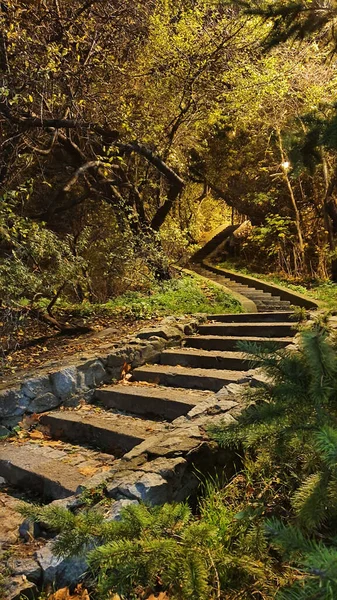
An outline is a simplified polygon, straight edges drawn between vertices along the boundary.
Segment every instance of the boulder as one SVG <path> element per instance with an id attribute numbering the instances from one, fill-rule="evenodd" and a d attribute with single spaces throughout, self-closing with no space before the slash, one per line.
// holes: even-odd
<path id="1" fill-rule="evenodd" d="M 132 482 L 121 482 L 119 486 L 119 493 L 129 498 L 133 498 L 151 505 L 163 504 L 169 500 L 169 486 L 167 481 L 157 473 L 142 473 Z"/>
<path id="2" fill-rule="evenodd" d="M 77 370 L 75 366 L 71 367 L 68 367 L 60 371 L 51 374 L 51 378 L 54 394 L 60 398 L 66 398 L 72 394 L 76 392 L 77 384 Z"/>
<path id="3" fill-rule="evenodd" d="M 0 425 L 0 439 L 9 436 L 11 433 L 9 429 L 8 429 L 4 426 Z"/>
<path id="4" fill-rule="evenodd" d="M 120 499 L 113 502 L 107 513 L 105 513 L 104 517 L 106 521 L 120 521 L 121 519 L 120 512 L 126 507 L 132 505 L 137 505 L 138 501 L 134 499 L 135 500 L 125 498 L 124 499 Z"/>
<path id="5" fill-rule="evenodd" d="M 6 600 L 22 600 L 23 598 L 26 600 L 34 600 L 38 598 L 38 591 L 36 585 L 32 582 L 28 581 L 24 575 L 19 575 L 17 576 L 11 577 L 5 580 L 6 590 Z"/>
<path id="6" fill-rule="evenodd" d="M 55 556 L 53 549 L 55 540 L 52 540 L 35 553 L 35 558 L 39 565 L 42 571 L 42 580 L 43 586 L 50 584 L 55 586 L 56 588 L 60 588 L 77 584 L 84 575 L 87 569 L 87 563 L 83 557 L 76 557 L 64 558 Z"/>
<path id="7" fill-rule="evenodd" d="M 11 571 L 15 575 L 23 575 L 30 581 L 36 584 L 40 582 L 42 571 L 41 567 L 35 559 L 31 557 L 25 558 L 17 558 L 13 557 L 9 559 L 7 564 Z"/>
<path id="8" fill-rule="evenodd" d="M 181 457 L 171 458 L 160 457 L 149 462 L 146 462 L 142 465 L 138 466 L 139 470 L 146 472 L 156 473 L 167 480 L 168 480 L 183 473 L 187 467 L 187 463 L 185 459 Z"/>
<path id="9" fill-rule="evenodd" d="M 77 383 L 80 388 L 94 388 L 100 385 L 107 380 L 107 374 L 102 362 L 97 359 L 93 359 L 95 360 L 90 360 L 83 364 L 78 370 L 78 378 Z"/>
<path id="10" fill-rule="evenodd" d="M 27 408 L 27 413 L 40 413 L 48 411 L 60 405 L 61 399 L 57 397 L 51 392 L 46 393 L 37 397 L 32 400 Z"/>
<path id="11" fill-rule="evenodd" d="M 176 325 L 162 325 L 156 328 L 149 328 L 141 330 L 137 334 L 138 339 L 149 339 L 153 336 L 163 338 L 166 340 L 178 340 L 182 339 L 184 335 L 183 328 L 179 327 Z"/>
<path id="12" fill-rule="evenodd" d="M 3 418 L 22 415 L 25 411 L 29 403 L 29 398 L 22 393 L 19 389 L 8 389 L 0 391 L 0 418 Z"/>
<path id="13" fill-rule="evenodd" d="M 51 391 L 51 384 L 48 375 L 25 380 L 21 387 L 21 392 L 26 396 L 31 399 L 33 399 L 37 397 L 45 394 Z"/>

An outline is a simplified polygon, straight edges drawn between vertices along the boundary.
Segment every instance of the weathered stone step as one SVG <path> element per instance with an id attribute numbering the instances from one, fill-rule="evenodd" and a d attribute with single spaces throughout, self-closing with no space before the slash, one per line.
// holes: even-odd
<path id="1" fill-rule="evenodd" d="M 67 497 L 75 493 L 79 486 L 84 485 L 88 477 L 108 471 L 112 465 L 113 457 L 101 454 L 85 448 L 72 447 L 67 450 L 50 447 L 46 441 L 41 445 L 29 441 L 18 444 L 11 442 L 2 443 L 0 447 L 0 476 L 4 477 L 9 484 L 38 493 L 46 500 L 53 500 Z"/>
<path id="2" fill-rule="evenodd" d="M 188 347 L 209 350 L 219 350 L 230 351 L 238 349 L 238 342 L 243 341 L 241 336 L 229 336 L 225 337 L 212 335 L 206 336 L 196 335 L 196 336 L 185 337 L 185 346 Z M 245 342 L 249 342 L 259 344 L 259 345 L 272 344 L 276 347 L 284 347 L 293 342 L 292 337 L 279 337 L 275 338 L 255 337 L 247 337 L 243 338 Z"/>
<path id="3" fill-rule="evenodd" d="M 162 352 L 160 358 L 160 363 L 164 365 L 178 365 L 187 367 L 211 369 L 240 370 L 245 371 L 249 369 L 249 364 L 243 353 L 237 352 L 226 352 L 202 350 L 186 348 L 172 349 Z"/>
<path id="4" fill-rule="evenodd" d="M 130 451 L 134 446 L 142 442 L 147 437 L 162 428 L 161 424 L 151 421 L 144 420 L 139 418 L 102 411 L 102 414 L 93 413 L 89 413 L 85 410 L 77 411 L 56 411 L 42 416 L 40 419 L 41 424 L 48 427 L 48 433 L 53 438 L 65 440 L 75 443 L 82 443 L 91 445 L 116 456 L 121 456 L 126 452 Z"/>
<path id="5" fill-rule="evenodd" d="M 273 311 L 272 312 L 250 313 L 224 314 L 208 315 L 208 320 L 211 321 L 231 323 L 245 323 L 280 322 L 291 321 L 291 317 L 293 316 L 293 311 L 283 311 L 279 312 Z"/>
<path id="6" fill-rule="evenodd" d="M 187 392 L 186 389 L 174 389 L 161 386 L 157 386 L 133 385 L 129 384 L 127 385 L 117 385 L 106 387 L 96 391 L 95 398 L 103 403 L 105 407 L 118 409 L 128 411 L 135 414 L 152 415 L 171 421 L 178 417 L 186 414 L 195 406 L 200 402 L 211 397 L 210 392 L 192 391 Z"/>
<path id="7" fill-rule="evenodd" d="M 146 381 L 167 386 L 206 390 L 217 391 L 229 383 L 240 381 L 244 376 L 243 372 L 238 371 L 207 369 L 196 369 L 177 366 L 152 365 L 137 368 L 132 373 L 133 379 L 137 381 Z"/>
<path id="8" fill-rule="evenodd" d="M 285 337 L 292 336 L 296 333 L 291 323 L 280 323 L 243 323 L 225 324 L 211 323 L 200 325 L 199 324 L 198 331 L 201 335 L 233 336 L 248 337 L 246 336 L 273 337 Z"/>
<path id="9" fill-rule="evenodd" d="M 266 292 L 260 291 L 254 288 L 243 288 L 243 286 L 237 285 L 231 285 L 230 288 L 234 290 L 242 293 L 245 295 L 250 294 L 248 295 L 253 296 L 257 298 L 260 298 L 261 300 L 266 299 L 270 300 L 271 299 L 275 299 L 280 300 L 280 297 L 276 296 L 272 296 L 272 294 L 268 292 Z"/>

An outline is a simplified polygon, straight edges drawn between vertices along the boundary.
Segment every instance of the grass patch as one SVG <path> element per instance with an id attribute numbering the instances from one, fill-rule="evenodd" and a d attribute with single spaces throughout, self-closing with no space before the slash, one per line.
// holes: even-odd
<path id="1" fill-rule="evenodd" d="M 182 278 L 174 279 L 157 286 L 151 291 L 150 295 L 146 295 L 136 292 L 130 292 L 108 302 L 106 306 L 115 311 L 124 312 L 130 317 L 130 313 L 137 318 L 150 318 L 158 316 L 189 314 L 198 313 L 237 312 L 241 312 L 241 307 L 237 300 L 218 287 L 211 284 L 205 283 L 202 279 L 195 277 L 183 276 Z"/>
<path id="2" fill-rule="evenodd" d="M 258 279 L 284 287 L 300 294 L 302 294 L 318 302 L 321 308 L 329 311 L 333 313 L 337 311 L 337 284 L 330 281 L 323 281 L 315 280 L 303 282 L 286 278 L 279 274 L 263 274 L 254 272 L 240 265 L 233 264 L 227 261 L 225 261 L 217 264 L 218 267 L 239 272 L 245 275 L 257 278 Z"/>
<path id="3" fill-rule="evenodd" d="M 163 316 L 202 313 L 221 313 L 225 312 L 234 313 L 242 311 L 240 303 L 232 296 L 217 286 L 206 282 L 198 276 L 188 276 L 184 275 L 159 284 L 155 284 L 149 292 L 130 291 L 103 304 L 96 304 L 85 302 L 81 304 L 71 305 L 60 300 L 55 307 L 55 312 L 70 311 L 73 317 L 87 317 L 99 314 L 122 316 L 129 320 L 149 319 Z M 43 309 L 43 301 L 39 304 Z"/>

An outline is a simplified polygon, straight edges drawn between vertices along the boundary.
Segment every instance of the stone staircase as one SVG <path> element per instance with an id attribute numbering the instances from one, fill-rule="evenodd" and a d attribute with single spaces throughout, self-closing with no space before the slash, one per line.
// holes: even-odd
<path id="1" fill-rule="evenodd" d="M 286 300 L 281 300 L 280 296 L 272 294 L 241 283 L 235 279 L 234 273 L 230 278 L 214 272 L 203 263 L 193 262 L 192 269 L 200 275 L 209 279 L 226 287 L 231 291 L 238 293 L 253 301 L 256 306 L 258 312 L 275 311 L 290 311 L 291 302 Z"/>
<path id="2" fill-rule="evenodd" d="M 180 347 L 169 348 L 160 353 L 157 363 L 135 368 L 122 382 L 97 389 L 92 402 L 83 402 L 80 406 L 52 411 L 40 416 L 37 428 L 28 439 L 11 438 L 2 444 L 0 450 L 0 475 L 13 485 L 35 492 L 49 501 L 69 497 L 81 489 L 105 481 L 112 481 L 109 493 L 114 499 L 125 498 L 145 499 L 153 502 L 180 499 L 188 494 L 188 487 L 183 489 L 185 476 L 177 475 L 177 466 L 198 464 L 197 457 L 204 445 L 205 435 L 192 419 L 204 405 L 213 407 L 222 402 L 222 419 L 228 410 L 228 423 L 232 419 L 230 411 L 241 407 L 239 394 L 221 396 L 222 390 L 231 385 L 236 389 L 253 374 L 245 357 L 237 348 L 238 341 L 243 340 L 264 344 L 272 342 L 277 348 L 290 344 L 295 332 L 287 304 L 253 289 L 254 302 L 259 302 L 259 313 L 210 315 L 205 323 L 200 325 L 196 334 L 185 337 Z M 152 472 L 166 484 L 166 495 L 151 497 L 139 492 L 139 484 Z M 179 477 L 175 495 L 167 492 L 175 477 Z M 121 475 L 127 471 L 128 488 Z M 135 471 L 138 478 L 135 484 Z"/>

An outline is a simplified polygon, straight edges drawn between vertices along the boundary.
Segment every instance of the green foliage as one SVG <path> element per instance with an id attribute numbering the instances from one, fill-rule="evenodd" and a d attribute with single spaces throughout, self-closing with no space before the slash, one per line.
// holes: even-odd
<path id="1" fill-rule="evenodd" d="M 7 255 L 0 263 L 0 284 L 3 291 L 2 300 L 9 303 L 13 300 L 17 301 L 23 296 L 33 299 L 37 295 L 43 295 L 51 298 L 62 284 L 73 285 L 81 281 L 83 277 L 82 270 L 85 264 L 82 258 L 72 255 L 68 238 L 62 240 L 42 224 L 38 224 L 25 217 L 20 217 L 14 212 L 11 201 L 5 195 L 0 200 L 0 231 L 1 237 L 7 248 Z"/>
<path id="2" fill-rule="evenodd" d="M 336 597 L 337 589 L 337 547 L 333 539 L 329 541 L 329 545 L 325 545 L 321 540 L 316 540 L 302 534 L 298 527 L 291 525 L 285 525 L 281 522 L 274 519 L 266 522 L 265 527 L 267 535 L 273 546 L 281 555 L 284 559 L 296 565 L 299 570 L 298 580 L 290 586 L 285 586 L 275 597 L 280 600 L 332 600 Z"/>
<path id="3" fill-rule="evenodd" d="M 131 599 L 142 597 L 146 593 L 167 590 L 170 597 L 176 600 L 200 600 L 218 598 L 222 590 L 232 598 L 236 597 L 237 590 L 244 589 L 247 598 L 258 586 L 268 596 L 276 583 L 269 564 L 264 564 L 259 557 L 265 549 L 263 538 L 251 522 L 236 519 L 234 510 L 224 500 L 221 490 L 210 485 L 200 505 L 200 518 L 193 516 L 190 508 L 185 504 L 166 504 L 160 507 L 149 508 L 143 505 L 133 505 L 123 509 L 120 521 L 107 522 L 94 510 L 74 515 L 63 509 L 28 506 L 21 510 L 26 517 L 42 520 L 59 533 L 53 549 L 61 556 L 84 553 L 88 556 L 91 572 L 96 581 L 96 590 L 99 598 L 106 599 L 114 592 Z"/>
<path id="4" fill-rule="evenodd" d="M 334 26 L 336 15 L 336 9 L 333 3 L 327 3 L 313 2 L 310 0 L 295 1 L 291 0 L 287 2 L 276 2 L 272 4 L 256 3 L 249 4 L 243 1 L 242 5 L 247 7 L 247 13 L 260 15 L 265 19 L 271 21 L 273 26 L 265 41 L 266 48 L 269 49 L 291 39 L 303 41 L 306 37 L 320 34 L 332 44 L 332 52 L 336 53 L 336 42 Z"/>
<path id="5" fill-rule="evenodd" d="M 72 306 L 72 313 L 81 315 L 104 314 L 119 314 L 128 319 L 146 319 L 163 316 L 199 313 L 238 312 L 242 310 L 240 304 L 230 295 L 210 283 L 205 284 L 202 280 L 197 277 L 184 276 L 175 278 L 163 283 L 152 283 L 151 290 L 144 293 L 133 291 L 127 292 L 103 304 L 98 305 L 85 303 L 77 307 Z M 66 306 L 59 303 L 59 307 Z"/>
<path id="6" fill-rule="evenodd" d="M 264 525 L 267 536 L 285 564 L 289 562 L 300 570 L 301 574 L 282 586 L 276 597 L 281 599 L 334 598 L 336 593 L 336 556 L 335 537 L 337 533 L 337 419 L 336 402 L 337 358 L 335 341 L 325 324 L 318 324 L 302 329 L 299 335 L 298 350 L 273 350 L 246 344 L 241 346 L 241 350 L 245 349 L 255 365 L 262 366 L 269 379 L 265 384 L 248 398 L 248 408 L 239 419 L 239 424 L 226 429 L 219 426 L 213 428 L 213 436 L 223 445 L 244 449 L 244 474 L 250 475 L 253 487 L 263 486 L 263 491 L 257 503 L 263 514 L 275 514 L 283 520 L 269 519 Z M 281 493 L 279 501 L 275 503 L 275 497 Z"/>

